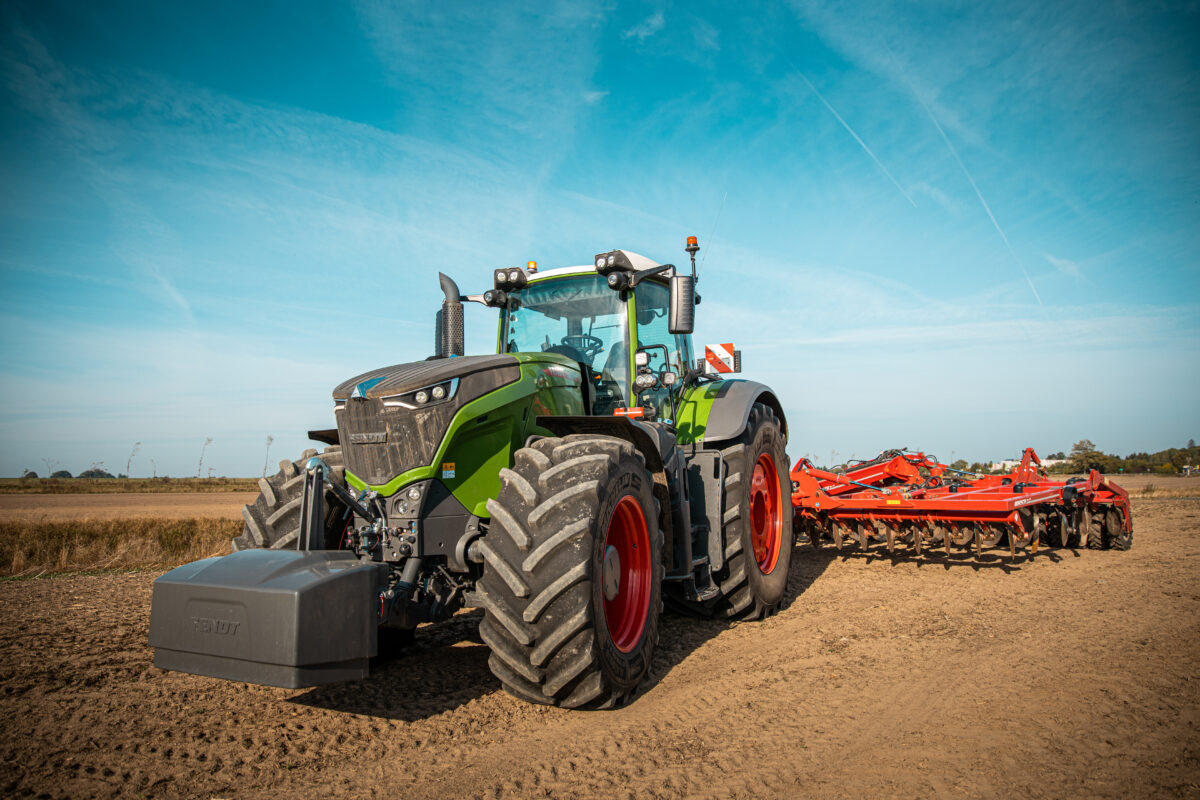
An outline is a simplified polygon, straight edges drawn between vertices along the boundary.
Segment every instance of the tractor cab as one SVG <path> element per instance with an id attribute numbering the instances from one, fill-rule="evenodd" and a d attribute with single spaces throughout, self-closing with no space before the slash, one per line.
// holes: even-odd
<path id="1" fill-rule="evenodd" d="M 666 422 L 674 422 L 670 387 L 680 380 L 693 362 L 689 327 L 671 323 L 673 265 L 659 265 L 640 255 L 624 251 L 598 255 L 596 267 L 567 267 L 539 273 L 534 270 L 497 270 L 495 288 L 484 297 L 501 308 L 498 353 L 557 353 L 579 363 L 590 382 L 588 415 L 607 416 L 640 408 L 642 416 Z M 675 304 L 691 303 L 691 296 L 675 300 Z M 608 269 L 611 254 L 615 269 Z"/>

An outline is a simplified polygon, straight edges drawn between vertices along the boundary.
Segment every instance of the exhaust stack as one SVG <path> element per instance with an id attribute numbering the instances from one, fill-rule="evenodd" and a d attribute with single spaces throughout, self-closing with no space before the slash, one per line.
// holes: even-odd
<path id="1" fill-rule="evenodd" d="M 439 281 L 445 297 L 436 317 L 436 330 L 435 353 L 437 357 L 450 357 L 463 356 L 465 352 L 465 343 L 463 317 L 463 307 L 459 290 L 454 280 L 439 271 Z"/>

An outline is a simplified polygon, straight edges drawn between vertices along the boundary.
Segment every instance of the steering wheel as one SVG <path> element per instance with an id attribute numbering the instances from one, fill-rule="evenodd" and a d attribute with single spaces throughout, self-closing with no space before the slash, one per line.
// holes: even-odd
<path id="1" fill-rule="evenodd" d="M 568 334 L 561 338 L 561 344 L 572 348 L 584 354 L 587 362 L 591 363 L 597 354 L 605 349 L 605 342 L 598 337 L 588 334 Z"/>

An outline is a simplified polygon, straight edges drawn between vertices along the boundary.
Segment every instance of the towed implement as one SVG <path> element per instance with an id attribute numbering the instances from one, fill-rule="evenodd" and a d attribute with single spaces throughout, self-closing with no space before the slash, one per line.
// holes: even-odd
<path id="1" fill-rule="evenodd" d="M 465 297 L 445 274 L 433 357 L 360 374 L 332 390 L 336 428 L 308 432 L 329 448 L 284 462 L 244 513 L 245 527 L 229 555 L 187 564 L 160 577 L 154 584 L 149 637 L 158 667 L 239 681 L 294 687 L 365 678 L 382 634 L 406 640 L 419 624 L 443 621 L 465 606 L 482 608 L 479 636 L 491 651 L 489 666 L 508 692 L 522 699 L 565 707 L 608 708 L 628 701 L 651 673 L 664 599 L 702 615 L 740 619 L 764 617 L 777 611 L 785 595 L 791 552 L 792 505 L 787 502 L 787 423 L 776 395 L 765 385 L 710 374 L 692 350 L 696 239 L 687 243 L 692 274 L 621 249 L 600 253 L 588 265 L 538 271 L 535 264 L 494 270 L 491 290 Z M 496 353 L 464 356 L 463 302 L 477 302 L 499 313 Z"/>
<path id="2" fill-rule="evenodd" d="M 981 475 L 956 470 L 921 452 L 885 451 L 872 460 L 853 463 L 835 471 L 818 469 L 807 459 L 800 460 L 791 471 L 795 533 L 816 546 L 829 539 L 840 549 L 849 541 L 864 550 L 879 545 L 893 553 L 898 545 L 909 547 L 918 555 L 927 550 L 971 549 L 978 557 L 985 548 L 1004 548 L 1013 559 L 1019 553 L 1035 554 L 1041 545 L 1127 550 L 1131 546 L 1133 529 L 1127 492 L 1093 469 L 1087 477 L 1050 481 L 1033 449 L 1027 447 L 1019 464 L 1006 475 Z"/>

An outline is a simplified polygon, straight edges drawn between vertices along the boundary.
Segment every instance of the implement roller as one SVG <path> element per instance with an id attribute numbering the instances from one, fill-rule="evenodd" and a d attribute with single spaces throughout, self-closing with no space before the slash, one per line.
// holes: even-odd
<path id="1" fill-rule="evenodd" d="M 1133 532 L 1128 493 L 1093 469 L 1085 478 L 1050 480 L 1033 448 L 1025 448 L 1020 464 L 1005 475 L 982 475 L 954 469 L 921 452 L 889 449 L 872 460 L 855 462 L 833 471 L 816 468 L 808 459 L 801 459 L 791 471 L 795 534 L 817 547 L 829 539 L 840 549 L 849 542 L 863 550 L 882 545 L 891 553 L 899 546 L 910 547 L 918 556 L 928 549 L 951 553 L 953 548 L 973 550 L 978 557 L 985 548 L 1004 548 L 1014 560 L 1019 553 L 1035 555 L 1040 545 L 1075 548 L 1083 544 L 1092 549 L 1130 549 Z"/>

